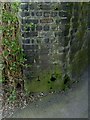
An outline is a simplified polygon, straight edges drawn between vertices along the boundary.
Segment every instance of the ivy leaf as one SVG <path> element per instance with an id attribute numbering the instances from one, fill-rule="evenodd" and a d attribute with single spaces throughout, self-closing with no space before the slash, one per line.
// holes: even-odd
<path id="1" fill-rule="evenodd" d="M 3 54 L 5 57 L 9 55 L 9 51 L 5 50 L 3 53 Z"/>

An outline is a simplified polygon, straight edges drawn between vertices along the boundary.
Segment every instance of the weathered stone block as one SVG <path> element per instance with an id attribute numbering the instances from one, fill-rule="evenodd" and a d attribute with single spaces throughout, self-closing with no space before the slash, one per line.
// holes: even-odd
<path id="1" fill-rule="evenodd" d="M 28 12 L 24 11 L 26 12 L 22 11 L 21 13 L 21 17 L 25 17 L 30 15 L 31 14 L 27 11 Z"/>
<path id="2" fill-rule="evenodd" d="M 56 32 L 55 33 L 55 37 L 63 35 L 62 34 L 62 33 L 58 31 Z"/>
<path id="3" fill-rule="evenodd" d="M 36 29 L 37 31 L 41 31 L 42 30 L 42 26 L 38 25 L 37 24 Z"/>
<path id="4" fill-rule="evenodd" d="M 21 29 L 23 31 L 30 31 L 30 27 L 28 27 L 22 26 Z"/>
<path id="5" fill-rule="evenodd" d="M 24 10 L 28 10 L 29 7 L 27 2 L 26 4 L 21 4 L 20 8 L 24 11 Z"/>
<path id="6" fill-rule="evenodd" d="M 35 12 L 31 12 L 31 16 L 35 16 Z"/>
<path id="7" fill-rule="evenodd" d="M 50 16 L 50 12 L 44 12 L 44 17 L 49 17 Z"/>
<path id="8" fill-rule="evenodd" d="M 55 2 L 54 5 L 53 3 L 51 8 L 56 11 L 62 10 L 61 9 L 61 5 L 60 4 Z"/>
<path id="9" fill-rule="evenodd" d="M 38 49 L 38 45 L 34 45 L 26 44 L 28 45 L 23 45 L 23 49 L 26 51 L 29 50 L 35 51 L 33 50 Z"/>
<path id="10" fill-rule="evenodd" d="M 28 23 L 28 18 L 27 20 L 25 19 L 21 19 L 21 23 L 24 24 Z"/>
<path id="11" fill-rule="evenodd" d="M 67 19 L 65 18 L 66 19 L 61 19 L 61 23 L 64 24 L 68 23 Z"/>
<path id="12" fill-rule="evenodd" d="M 35 42 L 33 38 L 31 41 L 32 44 Z"/>
<path id="13" fill-rule="evenodd" d="M 49 25 L 45 25 L 43 29 L 45 30 L 43 31 L 47 31 L 51 28 L 50 27 Z"/>
<path id="14" fill-rule="evenodd" d="M 29 44 L 30 43 L 30 39 L 26 38 L 28 39 L 24 39 L 23 42 L 25 44 Z"/>
<path id="15" fill-rule="evenodd" d="M 57 30 L 58 26 L 56 24 L 52 24 L 54 25 L 51 25 L 51 29 L 53 30 Z"/>
<path id="16" fill-rule="evenodd" d="M 24 31 L 25 30 L 23 24 L 20 29 L 22 30 L 20 31 Z"/>
<path id="17" fill-rule="evenodd" d="M 42 12 L 36 12 L 36 16 L 42 16 Z"/>
<path id="18" fill-rule="evenodd" d="M 51 17 L 56 17 L 58 14 L 58 12 L 51 12 Z"/>
<path id="19" fill-rule="evenodd" d="M 29 44 L 27 45 L 23 45 L 23 49 L 27 51 L 28 50 L 30 49 L 30 45 Z"/>
<path id="20" fill-rule="evenodd" d="M 29 22 L 32 23 L 37 24 L 38 23 L 38 19 L 30 19 Z"/>
<path id="21" fill-rule="evenodd" d="M 62 17 L 67 17 L 68 15 L 68 13 L 64 11 L 65 12 L 60 11 L 62 12 L 59 12 L 59 16 Z"/>
<path id="22" fill-rule="evenodd" d="M 29 63 L 29 64 L 33 64 L 34 62 L 34 57 L 33 56 L 29 57 L 31 56 L 27 56 L 27 58 L 26 58 Z"/>
<path id="23" fill-rule="evenodd" d="M 50 5 L 42 4 L 38 7 L 42 10 L 50 10 L 51 8 L 51 6 Z"/>
<path id="24" fill-rule="evenodd" d="M 41 44 L 41 38 L 38 37 L 36 40 L 37 44 Z"/>
<path id="25" fill-rule="evenodd" d="M 43 38 L 46 37 L 53 37 L 54 36 L 52 31 L 41 31 L 39 34 L 39 36 Z"/>
<path id="26" fill-rule="evenodd" d="M 53 19 L 51 18 L 44 18 L 39 20 L 41 21 L 39 22 L 44 23 L 49 23 L 53 22 Z"/>
<path id="27" fill-rule="evenodd" d="M 63 10 L 68 10 L 69 8 L 68 3 L 65 3 L 63 2 L 62 1 L 61 6 Z"/>
<path id="28" fill-rule="evenodd" d="M 34 10 L 35 8 L 34 4 L 30 4 L 29 7 L 30 10 Z"/>
<path id="29" fill-rule="evenodd" d="M 22 24 L 27 24 L 25 23 L 29 24 L 32 23 L 37 24 L 38 22 L 38 20 L 36 19 L 22 19 Z"/>
<path id="30" fill-rule="evenodd" d="M 31 37 L 38 36 L 38 32 L 30 31 L 32 32 L 24 32 L 22 35 L 26 38 Z"/>

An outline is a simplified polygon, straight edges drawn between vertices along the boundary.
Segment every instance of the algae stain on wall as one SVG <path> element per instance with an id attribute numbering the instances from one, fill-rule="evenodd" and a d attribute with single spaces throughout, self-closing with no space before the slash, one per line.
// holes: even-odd
<path id="1" fill-rule="evenodd" d="M 30 81 L 27 80 L 25 83 L 27 91 L 34 92 L 45 92 L 57 90 L 62 90 L 64 88 L 64 84 L 62 78 L 62 73 L 60 69 L 61 68 L 55 68 L 55 69 L 52 73 L 52 70 L 50 71 L 51 70 L 47 71 L 41 71 L 43 72 L 39 73 L 39 76 L 37 78 L 33 79 Z"/>

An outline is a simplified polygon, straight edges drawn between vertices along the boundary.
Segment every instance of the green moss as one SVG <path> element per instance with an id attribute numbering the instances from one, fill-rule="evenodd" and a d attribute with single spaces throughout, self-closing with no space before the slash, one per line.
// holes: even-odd
<path id="1" fill-rule="evenodd" d="M 62 90 L 64 88 L 64 84 L 62 78 L 62 73 L 60 69 L 61 68 L 58 68 L 56 67 L 53 73 L 54 73 L 54 74 L 56 78 L 56 80 L 54 82 L 49 79 L 51 79 L 52 71 L 53 70 L 47 71 L 42 71 L 40 75 L 39 76 L 39 81 L 37 78 L 32 80 L 33 81 L 26 81 L 25 83 L 25 87 L 27 92 L 47 92 L 57 90 Z"/>

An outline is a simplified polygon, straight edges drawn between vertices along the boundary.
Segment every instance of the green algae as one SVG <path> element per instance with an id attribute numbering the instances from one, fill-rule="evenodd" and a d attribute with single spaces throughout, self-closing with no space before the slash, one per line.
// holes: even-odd
<path id="1" fill-rule="evenodd" d="M 65 86 L 64 87 L 64 83 L 62 79 L 62 73 L 60 69 L 61 68 L 58 68 L 56 67 L 54 72 L 51 71 L 53 70 L 46 71 L 42 71 L 39 75 L 39 81 L 37 76 L 37 78 L 32 80 L 32 81 L 27 80 L 26 82 L 25 80 L 25 87 L 28 92 L 46 92 L 58 90 L 62 90 Z M 52 74 L 54 74 L 56 78 L 56 80 L 54 81 L 49 80 L 51 79 Z"/>

